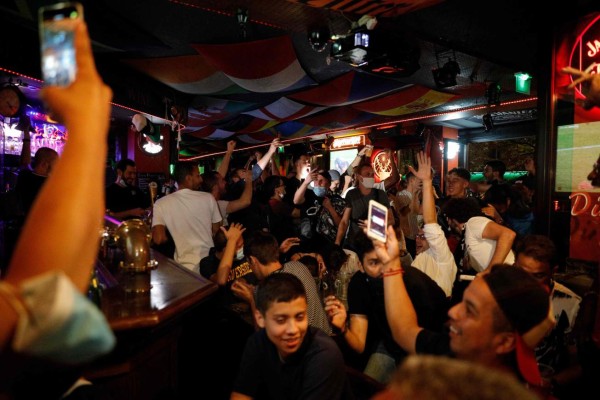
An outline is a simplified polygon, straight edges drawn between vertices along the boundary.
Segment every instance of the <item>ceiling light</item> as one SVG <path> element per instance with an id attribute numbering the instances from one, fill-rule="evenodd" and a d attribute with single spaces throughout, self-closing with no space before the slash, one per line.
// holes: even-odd
<path id="1" fill-rule="evenodd" d="M 484 128 L 484 129 L 486 132 L 492 130 L 494 127 L 493 121 L 492 117 L 490 113 L 486 113 L 488 114 L 483 115 L 482 120 Z"/>

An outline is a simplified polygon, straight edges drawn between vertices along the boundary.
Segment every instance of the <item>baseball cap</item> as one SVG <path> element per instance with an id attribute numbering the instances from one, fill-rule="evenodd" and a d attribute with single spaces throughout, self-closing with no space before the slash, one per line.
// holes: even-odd
<path id="1" fill-rule="evenodd" d="M 499 307 L 518 334 L 516 350 L 516 357 L 519 371 L 524 379 L 529 383 L 536 386 L 540 386 L 542 381 L 535 355 L 534 350 L 523 341 L 523 335 L 546 319 L 549 311 L 549 295 L 540 283 L 528 273 L 520 268 L 505 264 L 499 264 L 491 267 L 488 273 L 483 274 L 483 278 L 487 284 Z"/>
<path id="2" fill-rule="evenodd" d="M 331 178 L 331 181 L 339 181 L 341 176 L 339 172 L 337 170 L 333 169 L 332 169 L 328 171 L 328 172 Z"/>

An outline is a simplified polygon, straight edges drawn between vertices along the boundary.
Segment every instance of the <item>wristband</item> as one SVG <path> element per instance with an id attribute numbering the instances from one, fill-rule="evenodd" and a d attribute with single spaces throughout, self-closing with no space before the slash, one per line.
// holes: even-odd
<path id="1" fill-rule="evenodd" d="M 384 278 L 387 277 L 399 274 L 403 274 L 404 272 L 405 271 L 401 268 L 397 268 L 399 269 L 396 269 L 384 272 L 383 275 Z"/>

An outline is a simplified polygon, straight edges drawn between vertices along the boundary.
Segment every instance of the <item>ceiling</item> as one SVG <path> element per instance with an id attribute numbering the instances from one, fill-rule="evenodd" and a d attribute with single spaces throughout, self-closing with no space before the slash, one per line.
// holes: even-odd
<path id="1" fill-rule="evenodd" d="M 237 139 L 240 148 L 270 141 L 277 135 L 289 141 L 347 134 L 350 130 L 368 127 L 399 126 L 395 134 L 414 134 L 418 123 L 447 126 L 458 129 L 482 128 L 482 114 L 490 112 L 496 124 L 536 119 L 536 76 L 529 96 L 515 92 L 514 73 L 520 71 L 535 73 L 537 69 L 539 28 L 533 15 L 533 4 L 515 0 L 495 1 L 484 10 L 477 0 L 321 0 L 147 0 L 141 1 L 91 0 L 83 2 L 99 70 L 115 93 L 113 118 L 129 121 L 136 112 L 143 112 L 156 124 L 172 121 L 171 106 L 179 106 L 188 112 L 181 131 L 180 158 L 192 157 L 224 149 L 226 140 Z M 0 33 L 19 40 L 6 40 L 0 49 L 0 67 L 29 76 L 13 77 L 29 85 L 21 88 L 34 104 L 41 82 L 31 78 L 39 78 L 39 56 L 37 51 L 22 51 L 38 48 L 36 14 L 37 7 L 50 2 L 30 0 L 4 0 L 0 6 Z M 317 30 L 343 36 L 355 32 L 357 20 L 368 14 L 377 17 L 375 29 L 358 28 L 370 34 L 371 48 L 367 65 L 360 69 L 331 56 L 332 43 L 328 42 L 323 51 L 316 51 L 308 41 L 309 32 Z M 432 71 L 450 60 L 456 61 L 460 69 L 454 86 L 439 88 L 434 81 Z M 242 27 L 235 16 L 238 9 L 247 10 L 248 22 Z M 372 72 L 372 68 L 384 66 L 386 60 L 396 74 Z M 497 86 L 501 88 L 495 101 L 488 99 L 486 89 Z"/>

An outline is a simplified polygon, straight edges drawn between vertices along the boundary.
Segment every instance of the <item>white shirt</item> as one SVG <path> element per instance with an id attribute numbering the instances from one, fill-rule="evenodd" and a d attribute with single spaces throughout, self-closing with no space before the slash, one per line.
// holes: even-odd
<path id="1" fill-rule="evenodd" d="M 436 223 L 424 224 L 423 230 L 429 247 L 426 251 L 417 254 L 411 265 L 428 275 L 431 279 L 435 281 L 445 293 L 447 297 L 451 296 L 454 282 L 456 277 L 457 269 L 453 254 L 450 250 L 444 233 L 440 226 Z"/>
<path id="2" fill-rule="evenodd" d="M 496 240 L 483 238 L 482 235 L 485 228 L 491 220 L 486 217 L 477 216 L 469 219 L 465 225 L 465 251 L 468 258 L 470 267 L 476 271 L 481 272 L 488 268 L 491 260 L 496 248 Z M 510 250 L 503 262 L 508 264 L 513 265 L 515 261 L 514 253 Z"/>
<path id="3" fill-rule="evenodd" d="M 208 255 L 210 248 L 214 246 L 212 235 L 212 224 L 220 222 L 222 218 L 216 201 L 211 194 L 204 192 L 187 189 L 181 189 L 156 201 L 154 206 L 152 226 L 161 225 L 165 226 L 173 238 L 176 247 L 174 260 L 195 272 L 199 272 L 198 268 L 200 260 Z"/>

